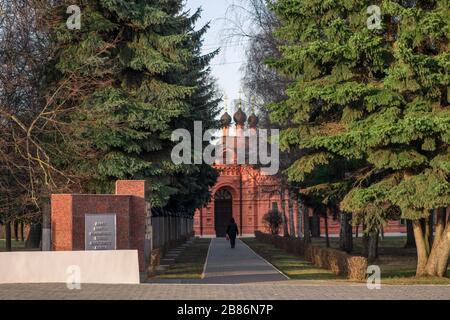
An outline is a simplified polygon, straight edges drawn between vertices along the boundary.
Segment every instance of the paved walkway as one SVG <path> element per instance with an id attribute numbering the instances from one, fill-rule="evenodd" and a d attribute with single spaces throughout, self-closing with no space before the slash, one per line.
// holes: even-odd
<path id="1" fill-rule="evenodd" d="M 235 249 L 231 249 L 229 242 L 222 238 L 212 239 L 208 254 L 204 275 L 203 283 L 216 283 L 231 284 L 276 281 L 281 281 L 289 279 L 269 263 L 258 255 L 244 243 L 237 238 Z"/>

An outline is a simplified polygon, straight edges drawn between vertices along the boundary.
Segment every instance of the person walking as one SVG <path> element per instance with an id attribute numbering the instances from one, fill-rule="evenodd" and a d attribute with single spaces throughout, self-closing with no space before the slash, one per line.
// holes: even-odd
<path id="1" fill-rule="evenodd" d="M 235 248 L 236 237 L 239 235 L 238 227 L 234 219 L 235 218 L 231 218 L 230 222 L 227 228 L 227 232 L 226 232 L 229 238 L 232 250 L 233 249 Z"/>

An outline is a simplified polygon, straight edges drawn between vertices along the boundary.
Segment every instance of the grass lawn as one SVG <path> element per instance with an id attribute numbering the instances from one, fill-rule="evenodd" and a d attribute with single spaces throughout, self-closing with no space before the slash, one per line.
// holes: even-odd
<path id="1" fill-rule="evenodd" d="M 379 266 L 381 270 L 382 283 L 387 284 L 445 284 L 450 285 L 450 278 L 415 278 L 417 258 L 416 249 L 414 248 L 404 248 L 406 241 L 406 237 L 385 237 L 385 239 L 379 241 L 379 258 L 374 264 Z M 362 253 L 363 246 L 361 237 L 354 239 L 354 250 L 353 254 L 357 255 Z M 339 248 L 339 238 L 330 238 L 330 244 L 332 248 Z M 325 247 L 325 238 L 316 239 L 318 238 L 312 240 L 314 244 Z M 448 275 L 450 275 L 450 266 L 448 270 Z"/>
<path id="2" fill-rule="evenodd" d="M 18 241 L 12 240 L 12 250 L 15 251 L 20 251 L 24 250 L 25 242 Z M 0 239 L 0 252 L 4 252 L 5 250 L 5 239 Z"/>
<path id="3" fill-rule="evenodd" d="M 383 240 L 380 239 L 379 250 L 380 258 L 374 263 L 381 268 L 382 284 L 396 284 L 401 285 L 424 284 L 433 284 L 450 285 L 450 278 L 415 278 L 416 264 L 417 258 L 415 249 L 405 249 L 404 245 L 407 239 L 403 237 L 387 237 Z M 308 262 L 303 260 L 298 256 L 290 254 L 269 244 L 264 243 L 252 238 L 242 239 L 246 243 L 256 252 L 292 279 L 301 280 L 321 280 L 350 281 L 343 277 L 337 276 L 330 271 L 325 269 L 318 268 Z M 363 246 L 361 237 L 354 240 L 354 254 L 361 254 Z M 313 244 L 325 247 L 325 238 L 317 239 L 313 239 Z M 338 238 L 330 238 L 331 247 L 337 249 L 339 248 Z M 450 267 L 448 273 L 450 276 Z"/>
<path id="4" fill-rule="evenodd" d="M 155 278 L 164 279 L 200 279 L 202 275 L 204 266 L 206 259 L 211 239 L 194 239 L 193 244 L 185 249 L 178 257 L 173 265 L 172 265 L 166 270 L 157 275 Z"/>
<path id="5" fill-rule="evenodd" d="M 244 238 L 246 239 L 241 239 L 257 253 L 267 260 L 273 265 L 292 279 L 299 280 L 346 280 L 346 278 L 337 276 L 329 270 L 319 268 L 306 261 L 300 259 L 300 257 L 290 254 L 269 244 L 264 243 L 252 238 Z"/>

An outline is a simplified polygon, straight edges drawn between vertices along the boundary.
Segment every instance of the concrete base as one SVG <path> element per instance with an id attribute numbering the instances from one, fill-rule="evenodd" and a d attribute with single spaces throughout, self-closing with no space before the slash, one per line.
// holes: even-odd
<path id="1" fill-rule="evenodd" d="M 8 252 L 0 253 L 0 284 L 17 283 L 70 283 L 103 284 L 136 284 L 140 283 L 138 256 L 138 250 L 119 250 L 117 251 L 69 251 L 47 252 Z"/>

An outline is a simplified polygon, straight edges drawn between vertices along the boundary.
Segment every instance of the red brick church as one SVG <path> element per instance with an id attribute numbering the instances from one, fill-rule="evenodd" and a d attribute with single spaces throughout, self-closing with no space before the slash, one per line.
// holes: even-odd
<path id="1" fill-rule="evenodd" d="M 211 190 L 212 200 L 207 206 L 196 211 L 194 219 L 194 228 L 196 236 L 207 237 L 225 237 L 226 228 L 232 216 L 235 219 L 243 236 L 254 236 L 255 231 L 267 232 L 263 219 L 264 215 L 272 209 L 281 210 L 282 202 L 285 206 L 285 214 L 289 212 L 289 204 L 287 192 L 285 202 L 281 198 L 280 191 L 281 185 L 276 176 L 264 175 L 261 170 L 251 165 L 238 165 L 234 151 L 230 164 L 213 164 L 220 173 L 217 183 Z M 258 117 L 253 113 L 248 117 L 240 107 L 233 117 L 236 134 L 231 138 L 235 140 L 235 146 L 248 141 L 245 132 L 256 134 L 258 130 Z M 230 135 L 231 117 L 226 111 L 221 118 L 223 128 L 222 133 L 222 144 Z M 406 233 L 406 227 L 399 221 L 391 221 L 385 229 L 385 233 Z M 339 234 L 340 223 L 329 217 L 328 221 L 329 235 Z M 291 203 L 294 216 L 295 234 L 298 230 L 298 214 L 299 204 L 296 200 Z M 320 224 L 321 234 L 324 234 L 324 218 L 321 218 Z M 309 209 L 311 218 L 314 212 Z"/>

